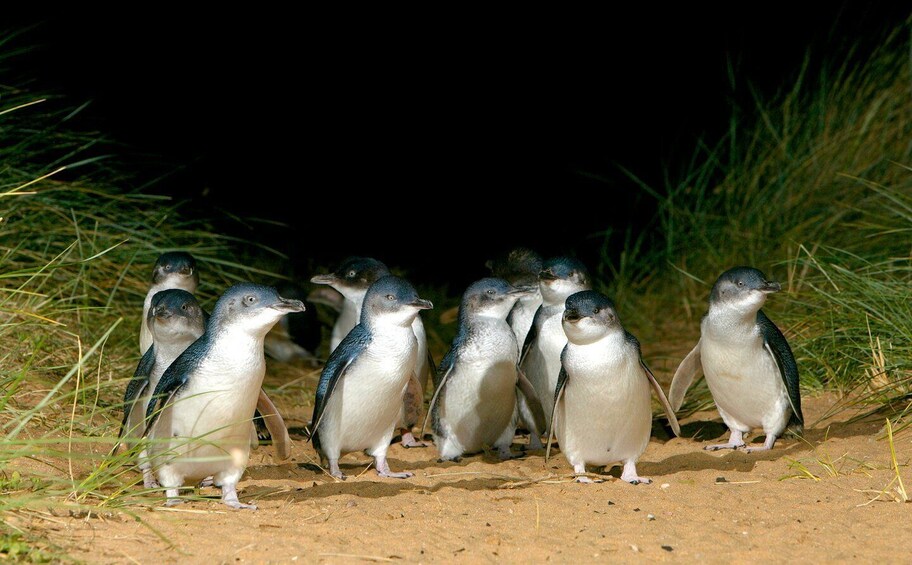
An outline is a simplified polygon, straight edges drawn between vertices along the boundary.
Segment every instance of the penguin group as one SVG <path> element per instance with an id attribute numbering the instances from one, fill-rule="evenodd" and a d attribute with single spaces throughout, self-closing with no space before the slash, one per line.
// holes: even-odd
<path id="1" fill-rule="evenodd" d="M 652 393 L 664 409 L 670 433 L 682 434 L 676 416 L 688 388 L 701 372 L 730 435 L 728 442 L 704 449 L 769 450 L 788 428 L 800 434 L 803 423 L 797 363 L 785 337 L 761 309 L 768 295 L 782 289 L 754 267 L 736 267 L 723 272 L 712 287 L 698 342 L 676 370 L 667 396 L 643 359 L 639 341 L 624 328 L 613 300 L 595 289 L 587 267 L 571 257 L 543 258 L 523 247 L 487 264 L 492 276 L 471 283 L 460 298 L 456 336 L 438 368 L 429 351 L 421 312 L 434 308 L 407 280 L 392 274 L 385 264 L 373 258 L 349 257 L 333 272 L 314 276 L 310 282 L 334 289 L 312 295 L 338 312 L 331 334 L 328 356 L 320 376 L 306 433 L 330 476 L 345 480 L 338 461 L 346 453 L 362 451 L 373 457 L 375 470 L 380 477 L 409 478 L 412 472 L 390 469 L 386 451 L 397 436 L 404 448 L 428 447 L 424 433 L 428 426 L 441 461 L 458 461 L 462 456 L 490 450 L 503 460 L 525 455 L 512 450 L 517 433 L 528 433 L 525 450 L 545 449 L 546 461 L 556 443 L 582 484 L 602 481 L 586 468 L 622 465 L 620 479 L 632 484 L 652 482 L 638 474 L 635 464 L 647 448 L 653 429 Z M 262 388 L 267 354 L 282 361 L 302 347 L 281 345 L 288 316 L 306 310 L 303 301 L 282 296 L 272 287 L 249 283 L 236 283 L 221 294 L 209 316 L 194 296 L 200 278 L 194 258 L 187 252 L 168 252 L 158 257 L 144 302 L 139 344 L 142 356 L 125 392 L 123 417 L 117 446 L 124 446 L 142 474 L 145 488 L 163 488 L 168 505 L 180 503 L 179 491 L 201 485 L 219 486 L 223 503 L 235 509 L 256 507 L 239 501 L 236 487 L 260 438 L 270 437 L 279 461 L 289 458 L 291 441 L 282 415 Z M 746 447 L 744 435 L 760 428 L 766 436 L 762 446 Z"/>

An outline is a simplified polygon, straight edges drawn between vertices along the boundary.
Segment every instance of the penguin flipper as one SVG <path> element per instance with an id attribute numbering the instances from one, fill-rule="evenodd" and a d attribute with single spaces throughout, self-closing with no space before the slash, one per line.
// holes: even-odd
<path id="1" fill-rule="evenodd" d="M 163 410 L 171 401 L 176 393 L 188 380 L 191 373 L 196 369 L 203 357 L 208 344 L 205 334 L 194 342 L 178 356 L 164 372 L 152 394 L 145 416 L 146 425 L 143 434 L 143 438 L 148 435 Z"/>
<path id="2" fill-rule="evenodd" d="M 543 322 L 542 306 L 539 306 L 533 318 L 533 321 L 522 346 L 520 353 L 518 365 L 521 365 L 529 351 L 537 339 L 540 327 Z"/>
<path id="3" fill-rule="evenodd" d="M 764 346 L 776 362 L 781 377 L 786 388 L 793 417 L 789 424 L 797 426 L 799 433 L 803 427 L 804 421 L 801 407 L 800 386 L 798 368 L 792 351 L 786 339 L 777 326 L 760 310 L 757 315 L 757 323 L 760 329 L 764 342 Z"/>
<path id="4" fill-rule="evenodd" d="M 437 366 L 430 350 L 430 348 L 426 348 L 426 355 L 427 365 L 431 381 L 436 385 L 435 381 L 437 374 Z"/>
<path id="5" fill-rule="evenodd" d="M 641 358 L 640 363 L 645 372 L 648 379 L 662 405 L 668 419 L 669 424 L 677 437 L 681 436 L 681 429 L 673 408 L 653 373 Z"/>
<path id="6" fill-rule="evenodd" d="M 269 432 L 275 449 L 275 458 L 279 461 L 284 461 L 290 457 L 291 445 L 290 437 L 284 420 L 277 408 L 268 396 L 265 391 L 260 389 L 257 404 L 257 408 L 262 418 L 262 420 Z"/>
<path id="7" fill-rule="evenodd" d="M 546 463 L 550 456 L 550 451 L 555 432 L 554 425 L 560 401 L 564 391 L 566 383 L 569 377 L 563 363 L 563 359 L 566 352 L 566 345 L 561 356 L 561 367 L 555 391 L 555 397 L 549 430 L 545 456 Z"/>
<path id="8" fill-rule="evenodd" d="M 435 379 L 437 385 L 434 394 L 431 398 L 425 418 L 422 425 L 420 438 L 423 438 L 427 425 L 429 419 L 432 419 L 432 425 L 435 432 L 438 432 L 437 427 L 438 416 L 437 401 L 447 382 L 455 365 L 456 354 L 452 348 L 443 359 L 437 371 L 438 375 L 443 374 Z"/>
<path id="9" fill-rule="evenodd" d="M 313 415 L 311 425 L 308 431 L 308 441 L 314 439 L 328 403 L 337 384 L 355 360 L 367 346 L 370 340 L 370 336 L 365 328 L 360 324 L 350 331 L 331 354 L 323 370 L 317 387 Z"/>
<path id="10" fill-rule="evenodd" d="M 698 372 L 702 370 L 701 355 L 701 340 L 696 345 L 681 362 L 676 371 L 672 380 L 668 397 L 672 410 L 676 412 L 682 405 L 685 394 L 687 390 L 693 382 Z"/>
<path id="11" fill-rule="evenodd" d="M 141 358 L 135 371 L 131 379 L 126 388 L 123 404 L 123 408 L 124 412 L 118 437 L 123 439 L 130 415 L 135 408 L 135 401 L 142 395 L 149 383 L 149 376 L 154 367 L 155 357 L 153 344 L 146 351 Z M 114 451 L 118 447 L 115 443 Z"/>
<path id="12" fill-rule="evenodd" d="M 518 395 L 517 400 L 524 421 L 532 419 L 525 424 L 533 424 L 536 429 L 529 431 L 534 434 L 540 434 L 545 428 L 546 423 L 542 404 L 536 393 L 532 384 L 530 383 L 521 369 L 517 367 L 517 389 Z"/>

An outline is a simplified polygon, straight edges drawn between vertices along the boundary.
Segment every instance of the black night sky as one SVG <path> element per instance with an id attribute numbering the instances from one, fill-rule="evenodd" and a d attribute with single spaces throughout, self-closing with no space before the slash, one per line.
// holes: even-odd
<path id="1" fill-rule="evenodd" d="M 16 71 L 38 79 L 34 87 L 64 93 L 69 105 L 92 100 L 82 119 L 126 144 L 125 158 L 144 180 L 172 172 L 151 190 L 193 200 L 189 209 L 210 212 L 215 208 L 287 222 L 292 228 L 277 242 L 274 230 L 238 234 L 263 238 L 292 254 L 303 272 L 308 259 L 324 265 L 353 254 L 372 255 L 413 272 L 416 280 L 464 284 L 484 274 L 484 259 L 518 244 L 530 245 L 548 255 L 570 251 L 592 265 L 602 241 L 589 235 L 606 229 L 645 224 L 655 211 L 651 202 L 616 166 L 620 164 L 659 186 L 667 169 L 674 178 L 693 153 L 700 135 L 712 141 L 726 128 L 731 100 L 750 108 L 750 84 L 768 96 L 794 76 L 809 46 L 817 57 L 856 41 L 875 42 L 883 30 L 902 22 L 909 9 L 886 2 L 761 3 L 707 3 L 647 4 L 596 13 L 558 14 L 524 11 L 514 13 L 346 12 L 324 13 L 302 8 L 303 16 L 291 16 L 272 4 L 256 10 L 193 13 L 149 4 L 121 13 L 75 9 L 21 16 L 10 28 L 39 24 L 17 41 L 38 46 Z M 454 251 L 453 264 L 443 266 L 427 253 Z M 737 77 L 734 91 L 729 83 L 727 61 Z"/>

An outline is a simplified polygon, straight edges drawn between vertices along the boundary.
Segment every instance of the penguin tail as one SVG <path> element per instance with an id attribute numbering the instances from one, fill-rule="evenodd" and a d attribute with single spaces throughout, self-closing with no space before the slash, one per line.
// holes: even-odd
<path id="1" fill-rule="evenodd" d="M 794 414 L 792 414 L 786 426 L 786 430 L 797 437 L 801 437 L 803 435 L 804 427 L 803 421 Z"/>

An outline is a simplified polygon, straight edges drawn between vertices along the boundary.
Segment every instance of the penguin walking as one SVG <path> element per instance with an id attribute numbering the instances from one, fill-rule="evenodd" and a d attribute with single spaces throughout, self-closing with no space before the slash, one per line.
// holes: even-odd
<path id="1" fill-rule="evenodd" d="M 340 479 L 346 478 L 339 468 L 339 458 L 344 453 L 367 449 L 374 458 L 376 470 L 381 477 L 406 478 L 413 475 L 407 472 L 392 473 L 386 459 L 386 453 L 402 410 L 403 400 L 409 381 L 413 379 L 418 358 L 418 343 L 412 325 L 420 310 L 433 308 L 431 302 L 420 298 L 412 285 L 397 276 L 383 276 L 372 284 L 365 294 L 360 321 L 345 337 L 329 358 L 319 380 L 309 435 L 322 459 L 328 460 L 330 475 Z"/>
<path id="2" fill-rule="evenodd" d="M 384 263 L 372 258 L 352 257 L 347 259 L 332 273 L 312 276 L 311 283 L 328 285 L 340 293 L 344 298 L 339 315 L 334 325 L 330 345 L 330 353 L 335 350 L 344 338 L 360 321 L 364 298 L 369 287 L 381 277 L 390 275 L 390 271 Z M 427 345 L 427 335 L 420 314 L 412 322 L 412 328 L 418 342 L 418 361 L 416 365 L 416 382 L 410 382 L 408 390 L 404 398 L 402 414 L 398 425 L 403 447 L 427 447 L 424 443 L 415 438 L 411 431 L 420 417 L 424 402 L 424 392 L 427 388 L 428 376 L 435 370 L 434 363 Z"/>
<path id="3" fill-rule="evenodd" d="M 146 295 L 144 301 L 139 340 L 140 353 L 144 354 L 152 344 L 153 338 L 148 323 L 148 315 L 153 296 L 159 291 L 176 288 L 184 290 L 190 293 L 195 293 L 199 283 L 199 276 L 195 259 L 191 254 L 181 251 L 164 253 L 159 256 L 153 268 L 152 283 Z"/>
<path id="4" fill-rule="evenodd" d="M 251 420 L 256 409 L 265 371 L 264 339 L 270 328 L 285 314 L 304 311 L 303 302 L 281 298 L 273 288 L 249 283 L 240 283 L 232 286 L 219 298 L 203 335 L 189 346 L 165 371 L 155 389 L 147 410 L 145 436 L 149 438 L 148 451 L 153 470 L 160 485 L 165 487 L 169 505 L 181 502 L 177 497 L 180 488 L 212 476 L 215 485 L 221 487 L 223 504 L 235 509 L 256 507 L 238 502 L 236 486 L 249 461 Z"/>
<path id="5" fill-rule="evenodd" d="M 505 258 L 490 261 L 486 264 L 492 272 L 492 276 L 503 279 L 515 287 L 532 287 L 532 291 L 528 294 L 520 297 L 509 313 L 507 321 L 516 336 L 518 344 L 524 344 L 527 335 L 532 325 L 535 314 L 542 303 L 542 297 L 539 285 L 539 275 L 542 270 L 543 262 L 542 257 L 533 250 L 519 247 L 510 251 Z"/>
<path id="6" fill-rule="evenodd" d="M 181 289 L 168 289 L 156 293 L 151 300 L 146 322 L 153 340 L 151 345 L 142 357 L 126 390 L 124 398 L 124 413 L 119 437 L 124 447 L 131 448 L 139 441 L 144 429 L 145 414 L 152 394 L 165 370 L 184 350 L 204 333 L 206 316 L 193 294 Z M 139 466 L 143 473 L 144 488 L 153 488 L 158 486 L 155 480 L 145 450 L 138 455 Z"/>
<path id="7" fill-rule="evenodd" d="M 731 432 L 727 443 L 707 446 L 706 450 L 737 449 L 745 446 L 743 435 L 756 428 L 762 428 L 766 436 L 763 446 L 746 448 L 748 452 L 770 450 L 788 426 L 800 433 L 803 427 L 798 368 L 789 344 L 779 329 L 761 310 L 769 294 L 782 290 L 779 283 L 768 280 L 762 272 L 754 268 L 741 266 L 730 269 L 721 274 L 711 290 L 708 313 L 702 319 L 700 340 L 678 367 L 674 376 L 669 395 L 672 407 L 676 410 L 680 408 L 685 394 L 698 372 L 702 370 L 720 415 Z"/>
<path id="8" fill-rule="evenodd" d="M 502 460 L 514 457 L 510 450 L 518 418 L 518 395 L 528 395 L 541 412 L 533 387 L 517 370 L 519 351 L 515 335 L 505 319 L 518 300 L 533 293 L 532 288 L 516 288 L 500 278 L 484 278 L 470 285 L 463 295 L 459 311 L 459 328 L 451 349 L 444 358 L 439 370 L 438 384 L 429 408 L 435 440 L 442 460 L 457 460 L 465 453 L 476 453 L 488 447 L 495 447 Z M 530 430 L 533 437 L 540 437 L 540 431 L 534 427 Z"/>
<path id="9" fill-rule="evenodd" d="M 558 376 L 561 368 L 560 357 L 567 340 L 561 322 L 566 299 L 574 293 L 591 289 L 591 283 L 588 271 L 580 261 L 565 256 L 546 260 L 539 276 L 541 294 L 544 301 L 537 311 L 523 346 L 521 357 L 521 369 L 534 388 L 544 412 L 545 420 L 540 427 L 545 433 L 550 422 Z"/>
<path id="10" fill-rule="evenodd" d="M 634 336 L 625 330 L 610 299 L 595 291 L 582 291 L 568 297 L 562 317 L 562 327 L 569 341 L 561 354 L 561 366 L 553 404 L 551 429 L 558 439 L 561 451 L 573 467 L 579 482 L 590 483 L 594 481 L 584 475 L 587 465 L 599 466 L 623 463 L 621 479 L 633 484 L 650 483 L 650 479 L 638 476 L 636 462 L 648 445 L 652 425 L 650 385 L 662 404 L 674 433 L 679 436 L 680 429 L 674 413 L 661 387 L 642 359 L 639 343 Z M 546 459 L 550 453 L 550 436 Z"/>

